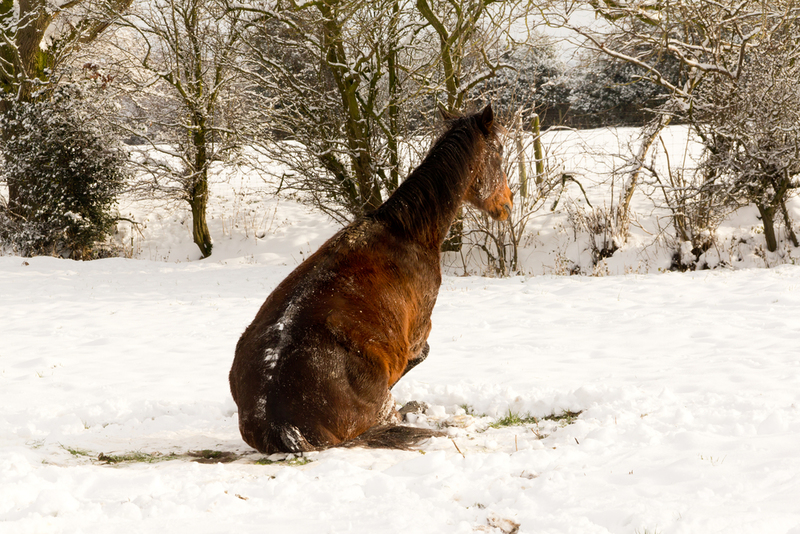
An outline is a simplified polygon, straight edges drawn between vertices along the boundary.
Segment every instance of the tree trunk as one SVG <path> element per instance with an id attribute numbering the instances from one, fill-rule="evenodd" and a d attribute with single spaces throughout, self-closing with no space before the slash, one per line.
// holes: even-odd
<path id="1" fill-rule="evenodd" d="M 210 256 L 212 252 L 213 244 L 207 224 L 206 215 L 208 199 L 208 186 L 207 177 L 205 172 L 200 172 L 201 176 L 197 177 L 195 184 L 190 193 L 189 201 L 192 211 L 193 239 L 199 248 L 203 257 L 206 258 Z"/>
<path id="2" fill-rule="evenodd" d="M 777 249 L 777 240 L 775 230 L 775 217 L 779 209 L 781 209 L 787 225 L 787 229 L 793 242 L 796 243 L 796 237 L 791 227 L 791 222 L 788 216 L 788 212 L 785 207 L 785 199 L 792 185 L 787 172 L 782 175 L 779 172 L 768 175 L 768 180 L 774 191 L 768 204 L 763 205 L 758 203 L 756 204 L 761 216 L 768 250 L 774 253 Z"/>
<path id="3" fill-rule="evenodd" d="M 788 236 L 792 243 L 794 247 L 800 246 L 800 243 L 798 243 L 798 239 L 793 229 L 792 221 L 789 215 L 788 210 L 786 206 L 785 200 L 780 201 L 780 205 L 784 220 L 784 222 Z"/>
<path id="4" fill-rule="evenodd" d="M 7 27 L 3 28 L 6 40 L 13 41 L 14 47 L 1 43 L 2 52 L 0 56 L 5 64 L 1 68 L 4 74 L 2 81 L 2 90 L 10 95 L 15 95 L 15 100 L 26 102 L 32 99 L 34 79 L 45 79 L 44 70 L 47 65 L 47 55 L 40 46 L 46 30 L 53 17 L 47 13 L 45 2 L 41 0 L 21 0 L 19 3 L 20 17 L 26 19 L 28 23 L 17 27 L 14 33 L 13 8 L 14 2 L 3 1 L 0 8 L 0 19 Z M 23 177 L 9 177 L 7 182 L 9 198 L 8 203 L 9 211 L 13 214 L 21 215 L 20 204 L 20 185 L 17 180 Z M 4 98 L 0 112 L 5 113 L 9 111 L 11 103 Z M 2 132 L 5 137 L 14 133 Z"/>
<path id="5" fill-rule="evenodd" d="M 393 4 L 393 16 L 391 22 L 387 67 L 389 78 L 389 104 L 388 109 L 390 133 L 387 137 L 387 147 L 389 151 L 390 175 L 388 186 L 390 195 L 399 185 L 400 166 L 398 145 L 399 125 L 399 109 L 398 105 L 399 93 L 399 72 L 397 53 L 398 47 L 397 24 L 399 16 L 399 4 L 396 0 Z"/>
<path id="6" fill-rule="evenodd" d="M 443 242 L 441 248 L 442 252 L 458 252 L 461 250 L 463 242 L 463 229 L 464 223 L 463 208 L 460 208 L 450 228 L 447 236 Z"/>
<path id="7" fill-rule="evenodd" d="M 417 0 L 416 4 L 417 8 L 420 13 L 439 35 L 440 41 L 440 58 L 444 76 L 444 80 L 448 99 L 447 106 L 447 112 L 454 112 L 458 106 L 458 78 L 453 60 L 452 47 L 453 35 L 446 29 L 444 25 L 431 8 L 426 0 Z"/>
<path id="8" fill-rule="evenodd" d="M 325 168 L 334 178 L 341 192 L 346 196 L 347 200 L 348 209 L 352 211 L 356 206 L 360 205 L 360 198 L 359 191 L 348 170 L 331 151 L 326 151 L 317 157 L 320 162 Z"/>
<path id="9" fill-rule="evenodd" d="M 515 140 L 517 151 L 519 188 L 519 192 L 522 202 L 525 202 L 528 196 L 528 187 L 527 164 L 524 145 L 523 141 L 524 129 L 522 126 L 522 117 L 520 116 L 518 120 L 518 128 Z"/>
<path id="10" fill-rule="evenodd" d="M 213 243 L 207 224 L 206 214 L 208 201 L 208 177 L 207 130 L 205 117 L 198 113 L 193 120 L 195 127 L 192 137 L 195 153 L 193 175 L 193 182 L 189 192 L 189 202 L 192 209 L 193 239 L 199 248 L 204 259 L 212 254 Z"/>
<path id="11" fill-rule="evenodd" d="M 20 0 L 19 4 L 21 13 L 31 18 L 29 23 L 18 27 L 17 34 L 17 45 L 21 65 L 14 65 L 22 76 L 18 99 L 22 101 L 30 101 L 36 81 L 44 81 L 47 77 L 44 69 L 52 67 L 49 54 L 41 49 L 41 44 L 45 33 L 52 20 L 52 15 L 48 11 L 47 3 L 42 0 Z"/>
<path id="12" fill-rule="evenodd" d="M 773 252 L 777 251 L 777 241 L 774 226 L 775 206 L 768 206 L 760 204 L 756 204 L 761 216 L 768 251 Z"/>
<path id="13" fill-rule="evenodd" d="M 0 87 L 6 94 L 14 94 L 17 76 L 16 75 L 16 48 L 8 45 L 8 43 L 14 42 L 16 17 L 15 11 L 16 3 L 14 0 L 0 0 L 0 31 L 2 31 L 2 40 L 0 40 Z M 6 112 L 8 109 L 8 99 L 3 99 L 0 103 L 0 112 Z"/>
<path id="14" fill-rule="evenodd" d="M 534 151 L 536 175 L 535 181 L 538 189 L 539 187 L 540 189 L 544 179 L 544 161 L 540 127 L 540 119 L 538 114 L 534 113 L 532 119 L 531 127 L 532 131 Z"/>
<path id="15" fill-rule="evenodd" d="M 373 166 L 365 117 L 359 105 L 358 90 L 360 80 L 355 72 L 347 68 L 346 52 L 343 43 L 341 22 L 336 17 L 330 5 L 323 3 L 317 6 L 324 18 L 324 44 L 326 51 L 326 62 L 332 73 L 342 102 L 344 117 L 344 129 L 350 154 L 352 169 L 361 197 L 361 210 L 366 211 L 377 209 L 382 203 L 380 186 L 377 182 Z"/>
<path id="16" fill-rule="evenodd" d="M 644 168 L 645 159 L 649 150 L 658 137 L 661 132 L 671 121 L 671 117 L 667 115 L 661 115 L 645 127 L 642 133 L 642 141 L 634 163 L 635 167 L 630 174 L 622 195 L 618 209 L 618 221 L 619 237 L 625 242 L 627 239 L 629 231 L 630 205 L 634 193 Z"/>

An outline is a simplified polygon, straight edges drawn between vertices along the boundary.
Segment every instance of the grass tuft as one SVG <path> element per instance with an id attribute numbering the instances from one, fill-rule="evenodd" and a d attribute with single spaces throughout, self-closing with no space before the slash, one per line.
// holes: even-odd
<path id="1" fill-rule="evenodd" d="M 518 413 L 513 412 L 509 410 L 506 416 L 499 419 L 490 425 L 491 428 L 499 428 L 511 426 L 521 426 L 527 424 L 534 424 L 538 423 L 538 419 L 530 415 L 530 414 L 523 416 Z"/>
<path id="2" fill-rule="evenodd" d="M 76 448 L 71 447 L 60 444 L 60 447 L 74 456 L 82 456 L 87 457 L 93 454 L 89 451 L 84 449 Z"/>
<path id="3" fill-rule="evenodd" d="M 137 463 L 153 463 L 178 459 L 178 456 L 172 453 L 165 455 L 157 452 L 155 453 L 146 453 L 139 451 L 132 452 L 115 455 L 107 455 L 104 453 L 100 453 L 97 458 L 97 460 L 106 464 Z"/>
<path id="4" fill-rule="evenodd" d="M 266 457 L 260 459 L 255 462 L 258 465 L 277 465 L 300 466 L 306 465 L 314 461 L 304 456 L 299 457 L 295 457 L 287 458 L 283 460 L 271 460 Z"/>
<path id="5" fill-rule="evenodd" d="M 572 424 L 583 411 L 571 412 L 573 411 L 565 411 L 560 414 L 552 414 L 541 418 L 537 418 L 529 414 L 523 415 L 513 412 L 510 409 L 505 417 L 499 419 L 490 425 L 491 428 L 499 428 L 511 426 L 520 426 L 530 424 L 537 424 L 543 420 L 548 420 L 557 422 L 562 427 Z"/>
<path id="6" fill-rule="evenodd" d="M 554 414 L 549 415 L 542 418 L 544 420 L 549 420 L 557 422 L 563 427 L 574 423 L 575 421 L 580 415 L 582 411 L 573 412 L 567 410 L 558 415 Z"/>

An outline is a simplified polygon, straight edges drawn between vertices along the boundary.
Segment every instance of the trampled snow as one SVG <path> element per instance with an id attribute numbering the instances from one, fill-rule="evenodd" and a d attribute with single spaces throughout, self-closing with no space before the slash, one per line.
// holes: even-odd
<path id="1" fill-rule="evenodd" d="M 144 239 L 136 242 L 135 259 L 105 259 L 91 262 L 0 256 L 0 533 L 159 533 L 163 532 L 422 533 L 520 532 L 553 533 L 800 533 L 800 354 L 800 266 L 598 276 L 529 275 L 503 279 L 445 276 L 434 315 L 429 357 L 392 390 L 399 404 L 415 399 L 430 406 L 413 424 L 443 428 L 449 435 L 425 442 L 418 451 L 334 449 L 297 458 L 259 455 L 242 442 L 227 379 L 237 339 L 273 287 L 335 230 L 335 225 L 286 199 L 250 212 L 245 202 L 218 189 L 212 222 L 216 254 L 197 262 L 184 215 L 152 211 Z M 491 427 L 509 414 L 530 418 L 522 425 Z M 214 456 L 236 455 L 233 462 L 213 463 Z"/>

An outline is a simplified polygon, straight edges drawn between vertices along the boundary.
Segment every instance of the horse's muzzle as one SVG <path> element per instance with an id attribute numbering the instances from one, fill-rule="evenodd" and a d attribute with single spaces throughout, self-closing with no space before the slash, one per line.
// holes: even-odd
<path id="1" fill-rule="evenodd" d="M 504 203 L 501 207 L 497 205 L 494 209 L 487 211 L 493 219 L 497 221 L 504 221 L 510 218 L 512 207 L 512 203 Z"/>

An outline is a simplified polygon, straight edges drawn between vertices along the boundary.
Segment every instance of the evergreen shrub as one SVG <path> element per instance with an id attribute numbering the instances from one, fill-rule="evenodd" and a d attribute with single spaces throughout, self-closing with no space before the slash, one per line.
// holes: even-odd
<path id="1" fill-rule="evenodd" d="M 86 103 L 79 86 L 70 85 L 55 90 L 49 98 L 34 102 L 13 103 L 0 118 L 0 154 L 2 158 L 0 178 L 8 187 L 9 199 L 5 206 L 0 206 L 0 242 L 17 253 L 26 256 L 49 254 L 80 259 L 90 259 L 97 256 L 116 220 L 112 210 L 126 179 L 124 167 L 127 157 L 120 144 L 108 133 Z"/>

